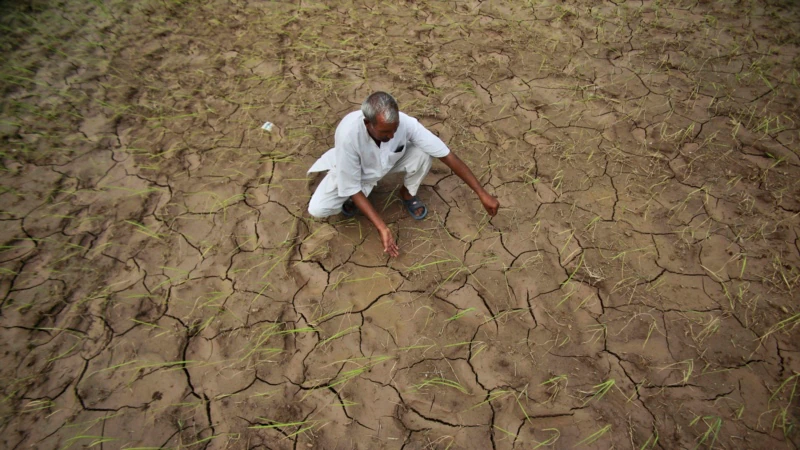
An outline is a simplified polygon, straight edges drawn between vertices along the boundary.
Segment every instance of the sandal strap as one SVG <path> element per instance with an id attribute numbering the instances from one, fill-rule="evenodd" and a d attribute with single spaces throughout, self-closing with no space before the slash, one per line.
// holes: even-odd
<path id="1" fill-rule="evenodd" d="M 411 199 L 407 200 L 404 200 L 404 204 L 405 203 L 407 208 L 410 208 L 415 210 L 426 206 L 416 197 L 416 196 Z"/>

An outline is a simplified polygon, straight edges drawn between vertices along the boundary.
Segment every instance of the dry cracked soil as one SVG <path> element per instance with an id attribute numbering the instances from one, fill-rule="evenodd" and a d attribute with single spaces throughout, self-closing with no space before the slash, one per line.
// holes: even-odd
<path id="1" fill-rule="evenodd" d="M 800 7 L 790 1 L 411 1 L 98 0 L 81 2 L 31 0 L 1 2 L 0 215 L 0 448 L 433 449 L 636 448 L 797 449 L 800 445 L 800 219 Z M 376 89 L 394 93 L 403 111 L 417 117 L 463 158 L 502 206 L 497 216 L 489 218 L 472 192 L 438 161 L 419 194 L 431 211 L 426 221 L 412 221 L 396 198 L 397 179 L 385 180 L 371 197 L 399 240 L 400 257 L 384 257 L 375 229 L 363 217 L 314 220 L 305 211 L 316 180 L 305 172 L 332 144 L 336 122 Z"/>

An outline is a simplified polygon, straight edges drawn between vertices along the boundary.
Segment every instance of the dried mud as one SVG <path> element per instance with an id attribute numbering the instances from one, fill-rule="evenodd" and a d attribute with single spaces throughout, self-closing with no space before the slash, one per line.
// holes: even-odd
<path id="1" fill-rule="evenodd" d="M 798 294 L 800 275 L 799 16 L 792 2 L 621 1 L 376 2 L 138 1 L 59 2 L 2 2 L 2 192 L 0 196 L 0 327 L 2 448 L 524 449 L 537 448 L 798 448 L 800 354 Z M 470 190 L 437 161 L 420 193 L 431 213 L 422 223 L 409 218 L 396 198 L 396 178 L 380 184 L 372 197 L 398 238 L 402 254 L 397 260 L 384 257 L 375 231 L 365 219 L 314 221 L 305 212 L 314 182 L 304 172 L 330 146 L 338 120 L 375 89 L 387 90 L 462 157 L 503 207 L 489 219 Z M 277 124 L 270 134 L 259 128 L 266 120 Z"/>

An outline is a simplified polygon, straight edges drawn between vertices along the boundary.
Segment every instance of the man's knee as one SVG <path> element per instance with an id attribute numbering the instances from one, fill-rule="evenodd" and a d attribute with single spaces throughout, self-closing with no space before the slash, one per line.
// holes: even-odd
<path id="1" fill-rule="evenodd" d="M 312 195 L 309 202 L 308 211 L 310 215 L 316 218 L 324 218 L 332 215 L 336 213 L 335 208 L 332 208 L 334 201 L 336 197 L 328 183 L 328 177 L 326 176 L 318 186 Z"/>
<path id="2" fill-rule="evenodd" d="M 423 176 L 428 173 L 432 166 L 432 162 L 433 158 L 428 155 L 423 153 L 420 151 L 421 154 L 416 156 L 415 158 L 411 158 L 405 165 L 404 170 L 409 177 L 421 175 Z"/>
<path id="3" fill-rule="evenodd" d="M 432 166 L 433 159 L 430 155 L 426 155 L 420 159 L 422 159 L 422 160 L 419 165 L 419 170 L 425 171 L 427 173 L 430 169 Z"/>
<path id="4" fill-rule="evenodd" d="M 309 205 L 308 210 L 309 214 L 315 218 L 320 219 L 328 217 L 335 214 L 335 210 L 330 209 L 332 208 L 327 208 L 322 205 L 312 201 Z"/>
<path id="5" fill-rule="evenodd" d="M 431 167 L 433 158 L 429 155 L 425 153 L 420 149 L 412 147 L 413 154 L 409 154 L 409 159 L 406 165 L 408 170 L 416 172 L 421 170 L 425 170 Z"/>

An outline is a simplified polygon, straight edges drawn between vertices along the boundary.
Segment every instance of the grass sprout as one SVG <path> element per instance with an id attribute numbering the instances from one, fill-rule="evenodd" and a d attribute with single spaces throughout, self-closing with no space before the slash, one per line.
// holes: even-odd
<path id="1" fill-rule="evenodd" d="M 469 395 L 469 391 L 458 382 L 441 377 L 432 377 L 434 378 L 427 379 L 420 383 L 412 386 L 414 391 L 420 391 L 426 388 L 433 386 L 441 386 L 451 388 L 463 393 Z"/>
<path id="2" fill-rule="evenodd" d="M 596 400 L 600 400 L 614 387 L 616 383 L 614 379 L 609 379 L 604 382 L 597 385 L 593 386 L 593 391 L 583 393 L 589 396 L 584 400 L 583 405 L 585 405 L 592 401 Z"/>
<path id="3" fill-rule="evenodd" d="M 612 426 L 610 424 L 601 428 L 577 443 L 574 447 L 577 447 L 586 444 L 592 444 L 601 438 L 611 430 Z"/>
<path id="4" fill-rule="evenodd" d="M 706 428 L 704 432 L 697 438 L 697 443 L 694 448 L 695 449 L 705 446 L 712 449 L 716 442 L 722 425 L 722 419 L 717 416 L 696 416 L 689 424 L 693 427 L 701 421 L 702 421 Z"/>

